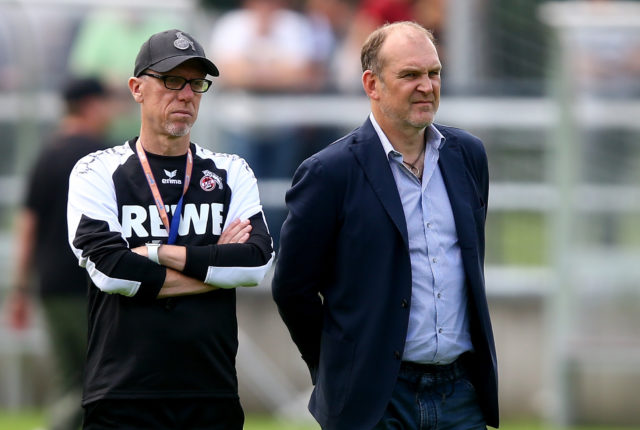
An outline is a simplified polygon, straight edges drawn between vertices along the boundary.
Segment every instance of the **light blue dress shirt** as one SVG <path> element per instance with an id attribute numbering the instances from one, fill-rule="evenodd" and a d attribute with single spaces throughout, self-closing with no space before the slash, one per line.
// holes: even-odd
<path id="1" fill-rule="evenodd" d="M 436 364 L 447 364 L 453 362 L 459 355 L 473 349 L 470 335 L 467 305 L 467 292 L 460 248 L 449 197 L 438 165 L 439 151 L 446 142 L 442 134 L 432 125 L 427 128 L 424 169 L 421 182 L 403 163 L 403 155 L 395 150 L 371 113 L 370 118 L 387 155 L 401 200 L 407 225 L 412 275 L 412 293 L 408 331 L 402 361 Z"/>

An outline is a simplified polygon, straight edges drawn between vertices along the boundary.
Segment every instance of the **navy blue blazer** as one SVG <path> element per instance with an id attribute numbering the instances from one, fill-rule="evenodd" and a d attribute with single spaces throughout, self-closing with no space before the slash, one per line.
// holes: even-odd
<path id="1" fill-rule="evenodd" d="M 407 332 L 412 285 L 406 223 L 400 198 L 386 155 L 371 122 L 367 120 L 361 127 L 304 161 L 295 173 L 292 186 L 285 196 L 289 214 L 282 228 L 279 251 L 272 287 L 273 296 L 283 320 L 310 370 L 315 387 L 308 408 L 324 429 L 364 430 L 372 428 L 381 418 L 392 393 L 398 375 Z M 469 300 L 471 334 L 475 352 L 472 365 L 473 381 L 488 425 L 498 427 L 497 370 L 495 349 L 484 285 L 484 234 L 489 182 L 486 153 L 480 140 L 461 129 L 435 125 L 447 140 L 440 151 L 439 164 L 450 199 L 461 249 Z"/>

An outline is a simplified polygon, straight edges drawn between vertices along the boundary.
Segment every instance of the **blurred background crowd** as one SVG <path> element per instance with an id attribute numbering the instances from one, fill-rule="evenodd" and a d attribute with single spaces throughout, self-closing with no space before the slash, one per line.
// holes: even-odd
<path id="1" fill-rule="evenodd" d="M 361 88 L 360 47 L 367 35 L 381 23 L 414 19 L 435 33 L 443 69 L 442 102 L 437 122 L 465 128 L 482 138 L 487 148 L 492 182 L 487 229 L 487 289 L 494 320 L 499 361 L 503 417 L 546 419 L 557 423 L 640 424 L 636 392 L 640 379 L 640 342 L 635 330 L 640 324 L 640 130 L 640 5 L 639 1 L 447 0 L 155 0 L 0 0 L 0 289 L 0 300 L 7 297 L 16 276 L 16 226 L 25 197 L 27 175 L 39 177 L 32 164 L 60 125 L 66 109 L 62 90 L 72 78 L 96 77 L 104 86 L 111 114 L 104 138 L 113 145 L 136 135 L 138 116 L 126 85 L 139 46 L 151 33 L 172 28 L 183 29 L 198 38 L 222 73 L 202 100 L 199 120 L 192 133 L 194 141 L 213 150 L 236 153 L 246 158 L 256 174 L 269 225 L 277 246 L 280 226 L 286 215 L 283 197 L 297 164 L 362 122 L 368 113 L 368 102 Z M 306 371 L 271 303 L 268 280 L 260 288 L 239 293 L 240 345 L 238 368 L 242 399 L 248 410 L 303 418 L 309 387 Z M 52 397 L 49 356 L 52 342 L 37 311 L 20 331 L 3 321 L 0 325 L 0 409 L 43 405 Z M 43 173 L 39 179 L 45 191 L 51 178 Z"/>

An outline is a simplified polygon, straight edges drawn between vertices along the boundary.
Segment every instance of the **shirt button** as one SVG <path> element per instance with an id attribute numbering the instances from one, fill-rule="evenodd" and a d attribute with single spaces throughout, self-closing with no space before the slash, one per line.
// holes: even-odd
<path id="1" fill-rule="evenodd" d="M 402 308 L 407 308 L 408 306 L 408 301 L 406 299 L 402 299 L 402 300 L 401 304 Z"/>
<path id="2" fill-rule="evenodd" d="M 442 295 L 440 294 L 442 293 L 438 293 L 437 296 L 438 299 L 440 299 Z"/>
<path id="3" fill-rule="evenodd" d="M 436 262 L 438 261 L 436 257 L 434 257 L 433 259 L 432 257 L 432 262 L 434 263 L 438 263 Z"/>
<path id="4" fill-rule="evenodd" d="M 428 222 L 426 225 L 426 227 L 430 229 L 431 227 L 432 229 L 432 224 Z"/>
<path id="5" fill-rule="evenodd" d="M 440 327 L 438 330 L 438 333 L 442 333 L 443 331 L 442 327 L 441 329 Z"/>

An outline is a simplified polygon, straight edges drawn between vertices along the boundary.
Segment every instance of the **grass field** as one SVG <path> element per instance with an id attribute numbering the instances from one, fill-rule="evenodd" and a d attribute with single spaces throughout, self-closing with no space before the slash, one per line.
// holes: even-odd
<path id="1" fill-rule="evenodd" d="M 44 417 L 41 411 L 0 411 L 0 430 L 45 430 Z M 310 422 L 304 422 L 298 423 L 281 421 L 271 417 L 259 416 L 248 416 L 245 425 L 245 430 L 321 430 L 317 424 Z M 530 422 L 504 422 L 500 430 L 554 430 L 554 429 L 538 423 Z M 614 428 L 616 427 L 573 427 L 565 430 L 640 430 L 640 426 L 636 427 Z"/>

